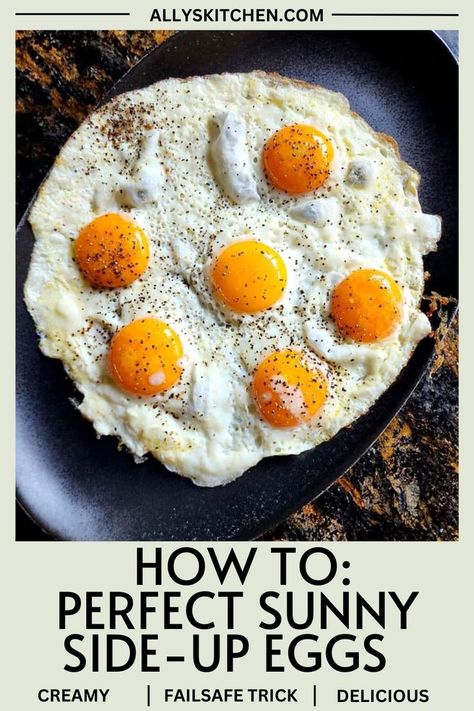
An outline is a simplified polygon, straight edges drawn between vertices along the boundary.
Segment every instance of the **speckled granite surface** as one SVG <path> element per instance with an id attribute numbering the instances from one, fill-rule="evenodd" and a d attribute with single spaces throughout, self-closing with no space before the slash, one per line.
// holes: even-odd
<path id="1" fill-rule="evenodd" d="M 429 372 L 407 404 L 378 441 L 347 474 L 314 502 L 304 507 L 264 538 L 271 540 L 456 540 L 458 529 L 458 453 L 457 448 L 458 404 L 457 327 L 456 321 L 439 347 Z M 79 31 L 73 32 L 25 32 L 17 34 L 17 211 L 19 219 L 64 141 L 116 80 L 150 49 L 166 39 L 170 32 Z M 44 539 L 44 535 L 19 511 L 17 519 L 17 538 L 25 540 Z"/>

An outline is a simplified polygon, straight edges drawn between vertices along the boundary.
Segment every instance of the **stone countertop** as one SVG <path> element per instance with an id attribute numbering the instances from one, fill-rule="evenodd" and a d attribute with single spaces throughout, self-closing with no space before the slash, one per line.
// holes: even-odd
<path id="1" fill-rule="evenodd" d="M 457 323 L 456 319 L 435 354 L 428 373 L 406 405 L 368 452 L 335 484 L 315 501 L 308 504 L 266 536 L 264 540 L 320 541 L 343 540 L 456 540 L 458 535 L 458 379 Z M 22 31 L 17 33 L 17 217 L 21 216 L 64 141 L 112 85 L 148 51 L 173 33 L 164 31 Z M 17 515 L 17 539 L 22 540 L 44 540 L 44 536 L 18 508 Z M 452 46 L 453 37 L 444 39 Z"/>

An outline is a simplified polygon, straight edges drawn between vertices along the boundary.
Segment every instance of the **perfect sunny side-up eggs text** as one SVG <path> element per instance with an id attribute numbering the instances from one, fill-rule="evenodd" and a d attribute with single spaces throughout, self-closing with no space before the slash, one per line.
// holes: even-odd
<path id="1" fill-rule="evenodd" d="M 91 115 L 68 140 L 41 189 L 29 217 L 36 239 L 24 295 L 46 356 L 60 358 L 83 398 L 77 407 L 101 435 L 114 435 L 139 459 L 149 452 L 170 469 L 205 487 L 228 483 L 267 455 L 297 454 L 327 440 L 366 411 L 399 374 L 417 343 L 431 331 L 429 320 L 419 309 L 424 286 L 423 255 L 435 249 L 441 233 L 441 218 L 422 213 L 417 194 L 419 174 L 401 160 L 394 140 L 376 132 L 354 113 L 343 96 L 323 88 L 259 72 L 166 80 L 118 97 Z"/>

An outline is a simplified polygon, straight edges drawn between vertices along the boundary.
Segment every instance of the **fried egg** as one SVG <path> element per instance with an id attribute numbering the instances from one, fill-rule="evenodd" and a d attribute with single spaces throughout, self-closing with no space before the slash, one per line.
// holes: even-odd
<path id="1" fill-rule="evenodd" d="M 366 412 L 398 375 L 418 342 L 432 330 L 428 319 L 419 308 L 424 286 L 423 256 L 435 248 L 442 232 L 440 218 L 422 213 L 417 193 L 419 175 L 401 159 L 394 140 L 373 130 L 351 110 L 345 97 L 323 88 L 259 72 L 166 80 L 118 97 L 91 115 L 67 141 L 42 187 L 29 216 L 36 240 L 24 295 L 45 355 L 60 359 L 80 394 L 79 411 L 93 424 L 98 435 L 113 435 L 139 460 L 150 453 L 171 470 L 205 487 L 228 483 L 267 456 L 299 453 L 327 440 Z"/>

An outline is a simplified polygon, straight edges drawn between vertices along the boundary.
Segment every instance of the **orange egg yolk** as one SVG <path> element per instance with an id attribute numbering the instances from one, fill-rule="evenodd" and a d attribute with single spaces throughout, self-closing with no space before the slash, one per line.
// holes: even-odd
<path id="1" fill-rule="evenodd" d="M 335 287 L 332 295 L 331 314 L 340 332 L 346 337 L 355 341 L 368 343 L 379 341 L 386 338 L 392 334 L 401 320 L 403 299 L 400 288 L 390 275 L 382 271 L 370 269 L 360 269 L 353 272 Z"/>
<path id="2" fill-rule="evenodd" d="M 262 361 L 256 370 L 253 377 L 253 392 L 261 417 L 275 427 L 284 428 L 294 427 L 303 423 L 314 417 L 324 403 L 327 392 L 327 379 L 321 370 L 308 364 L 299 350 L 287 349 L 271 353 Z"/>
<path id="3" fill-rule="evenodd" d="M 180 378 L 183 369 L 180 361 L 183 355 L 183 350 L 180 338 L 174 330 L 165 323 L 155 318 L 145 318 L 136 320 L 128 324 L 115 334 L 111 342 L 108 355 L 109 370 L 114 380 L 123 390 L 138 396 L 149 396 L 165 391 L 174 385 Z"/>
<path id="4" fill-rule="evenodd" d="M 271 136 L 264 148 L 263 157 L 264 166 L 267 177 L 274 187 L 291 194 L 300 194 L 316 190 L 327 180 L 334 153 L 332 144 L 324 134 L 312 126 L 301 124 L 297 124 L 284 127 Z"/>
<path id="5" fill-rule="evenodd" d="M 211 271 L 211 278 L 216 292 L 220 299 L 231 309 L 238 312 L 251 313 L 262 311 L 272 306 L 283 294 L 287 281 L 287 274 L 285 264 L 279 254 L 269 246 L 255 240 L 246 240 L 232 243 L 220 252 L 214 262 Z"/>
<path id="6" fill-rule="evenodd" d="M 147 238 L 143 230 L 134 222 L 116 213 L 110 213 L 99 216 L 83 228 L 76 239 L 74 251 L 76 261 L 84 276 L 93 286 L 101 288 L 114 288 L 127 286 L 143 274 L 147 267 L 149 256 L 149 247 Z"/>

